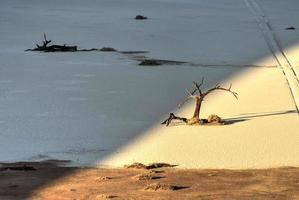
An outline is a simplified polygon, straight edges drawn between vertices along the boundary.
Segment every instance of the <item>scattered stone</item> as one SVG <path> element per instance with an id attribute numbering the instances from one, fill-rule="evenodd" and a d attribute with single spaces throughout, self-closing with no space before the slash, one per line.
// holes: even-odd
<path id="1" fill-rule="evenodd" d="M 137 15 L 135 18 L 135 20 L 144 20 L 149 19 L 145 16 L 141 15 Z"/>
<path id="2" fill-rule="evenodd" d="M 173 165 L 166 163 L 153 163 L 148 165 L 147 164 L 146 169 L 153 169 L 167 167 L 174 167 L 177 165 Z"/>
<path id="3" fill-rule="evenodd" d="M 209 177 L 212 177 L 217 175 L 218 174 L 210 173 L 206 175 Z"/>
<path id="4" fill-rule="evenodd" d="M 217 115 L 213 114 L 209 116 L 207 120 L 209 124 L 210 123 L 223 123 L 223 120 Z"/>
<path id="5" fill-rule="evenodd" d="M 159 190 L 170 191 L 174 191 L 182 189 L 189 188 L 185 186 L 180 186 L 167 184 L 163 183 L 154 183 L 149 185 L 145 188 L 143 189 L 146 190 L 150 190 L 155 191 Z"/>
<path id="6" fill-rule="evenodd" d="M 133 177 L 133 179 L 140 181 L 152 180 L 164 178 L 165 177 L 159 176 L 154 176 L 153 174 L 149 173 L 145 174 L 139 174 Z"/>
<path id="7" fill-rule="evenodd" d="M 117 50 L 111 47 L 104 47 L 100 49 L 100 51 L 105 52 L 116 52 Z"/>
<path id="8" fill-rule="evenodd" d="M 75 189 L 70 189 L 70 191 L 74 192 L 78 190 Z"/>
<path id="9" fill-rule="evenodd" d="M 126 165 L 123 167 L 128 168 L 143 169 L 153 169 L 165 167 L 174 167 L 177 165 L 173 165 L 166 163 L 154 163 L 147 165 L 145 165 L 141 163 L 135 162 L 137 163 L 134 163 L 130 165 Z"/>
<path id="10" fill-rule="evenodd" d="M 104 176 L 102 177 L 100 177 L 96 180 L 101 181 L 105 181 L 113 179 L 111 178 L 113 177 Z"/>
<path id="11" fill-rule="evenodd" d="M 123 166 L 126 168 L 143 169 L 146 169 L 146 165 L 145 165 L 141 163 L 135 162 L 135 163 L 128 165 Z"/>
<path id="12" fill-rule="evenodd" d="M 96 48 L 92 48 L 90 49 L 83 49 L 77 50 L 83 52 L 95 51 L 99 51 L 100 50 Z"/>
<path id="13" fill-rule="evenodd" d="M 97 195 L 95 199 L 98 200 L 112 199 L 118 197 L 114 195 L 100 194 L 101 195 Z"/>
<path id="14" fill-rule="evenodd" d="M 109 177 L 105 176 L 100 178 L 102 179 L 100 180 L 109 180 L 113 178 L 111 177 Z"/>
<path id="15" fill-rule="evenodd" d="M 157 174 L 160 173 L 164 173 L 164 171 L 160 170 L 150 170 L 149 173 Z"/>
<path id="16" fill-rule="evenodd" d="M 13 170 L 16 171 L 33 171 L 38 169 L 35 168 L 30 166 L 24 165 L 20 166 L 13 166 L 1 167 L 0 170 L 1 171 Z"/>
<path id="17" fill-rule="evenodd" d="M 142 61 L 139 63 L 139 65 L 144 66 L 157 66 L 162 65 L 159 61 L 151 59 L 146 59 Z"/>
<path id="18" fill-rule="evenodd" d="M 285 30 L 296 30 L 296 28 L 292 26 L 290 27 L 285 28 Z"/>

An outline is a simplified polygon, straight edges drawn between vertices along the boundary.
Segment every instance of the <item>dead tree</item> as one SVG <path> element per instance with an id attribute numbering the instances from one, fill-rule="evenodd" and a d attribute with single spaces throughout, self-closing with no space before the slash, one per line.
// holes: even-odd
<path id="1" fill-rule="evenodd" d="M 44 41 L 42 41 L 42 45 L 36 44 L 36 48 L 32 49 L 28 49 L 24 51 L 33 51 L 52 52 L 88 52 L 92 51 L 111 52 L 118 52 L 117 50 L 111 47 L 104 47 L 100 49 L 96 48 L 86 49 L 78 49 L 77 46 L 67 46 L 66 44 L 62 45 L 48 45 L 52 42 L 51 40 L 47 40 L 46 34 L 44 34 Z M 138 51 L 134 51 L 137 52 L 138 54 Z"/>
<path id="2" fill-rule="evenodd" d="M 207 121 L 209 120 L 204 119 L 200 119 L 199 117 L 202 104 L 206 96 L 215 91 L 218 90 L 226 91 L 230 93 L 237 99 L 238 99 L 238 94 L 235 92 L 231 91 L 232 84 L 227 88 L 222 87 L 218 84 L 204 92 L 202 91 L 201 86 L 203 85 L 204 79 L 205 78 L 203 78 L 200 84 L 194 81 L 193 82 L 195 88 L 191 93 L 187 88 L 186 91 L 189 94 L 183 102 L 179 104 L 179 108 L 190 99 L 195 99 L 196 103 L 195 109 L 194 112 L 193 117 L 189 119 L 182 117 L 175 116 L 172 112 L 170 115 L 166 120 L 161 123 L 167 126 L 171 123 L 172 120 L 178 120 L 183 122 L 189 125 L 201 124 L 209 122 Z M 219 117 L 215 115 L 211 116 L 211 118 L 215 118 L 210 120 L 208 121 L 210 122 L 214 120 L 219 122 L 223 121 Z M 216 118 L 218 118 L 218 119 L 214 119 Z"/>
<path id="3" fill-rule="evenodd" d="M 27 49 L 27 51 L 35 51 L 52 52 L 73 52 L 77 51 L 77 46 L 67 46 L 66 44 L 62 45 L 49 45 L 51 42 L 51 40 L 47 40 L 46 35 L 45 33 L 44 35 L 44 41 L 42 41 L 42 45 L 40 45 L 36 44 L 36 48 L 32 49 Z"/>

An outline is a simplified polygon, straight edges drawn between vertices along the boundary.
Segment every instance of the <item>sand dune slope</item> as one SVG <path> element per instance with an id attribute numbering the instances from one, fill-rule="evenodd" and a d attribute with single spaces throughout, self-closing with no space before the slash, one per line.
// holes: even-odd
<path id="1" fill-rule="evenodd" d="M 226 85 L 232 82 L 234 90 L 239 93 L 239 99 L 237 102 L 229 93 L 217 92 L 210 96 L 205 102 L 202 110 L 201 117 L 206 117 L 210 114 L 217 114 L 232 123 L 231 124 L 222 126 L 189 126 L 177 124 L 167 127 L 158 124 L 147 131 L 140 137 L 133 142 L 122 148 L 118 152 L 99 163 L 100 165 L 119 166 L 134 162 L 152 163 L 150 162 L 166 162 L 179 165 L 182 168 L 263 168 L 279 166 L 299 166 L 299 149 L 298 145 L 299 139 L 299 120 L 293 99 L 289 90 L 285 77 L 280 68 L 259 68 L 257 69 L 251 69 L 230 80 Z M 190 116 L 194 108 L 194 101 L 180 111 L 174 111 L 183 116 Z"/>

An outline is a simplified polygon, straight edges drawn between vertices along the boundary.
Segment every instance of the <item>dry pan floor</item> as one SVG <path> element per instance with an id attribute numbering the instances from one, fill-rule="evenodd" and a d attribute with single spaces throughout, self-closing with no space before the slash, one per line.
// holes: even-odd
<path id="1" fill-rule="evenodd" d="M 171 168 L 161 168 L 152 170 L 140 169 L 109 169 L 93 168 L 85 169 L 79 168 L 59 167 L 50 163 L 26 163 L 27 170 L 15 170 L 12 166 L 23 166 L 23 164 L 9 164 L 10 168 L 6 166 L 2 166 L 0 173 L 0 199 L 4 200 L 27 199 L 53 199 L 58 200 L 73 199 L 150 199 L 217 199 L 221 200 L 230 199 L 247 200 L 284 199 L 299 199 L 299 168 L 293 168 L 289 167 L 272 169 L 250 170 L 187 170 Z"/>

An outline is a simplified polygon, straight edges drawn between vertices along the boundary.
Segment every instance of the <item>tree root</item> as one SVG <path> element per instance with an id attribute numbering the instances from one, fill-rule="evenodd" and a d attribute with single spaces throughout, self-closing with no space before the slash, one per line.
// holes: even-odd
<path id="1" fill-rule="evenodd" d="M 64 44 L 65 45 L 55 45 L 45 46 L 41 46 L 37 45 L 37 47 L 33 49 L 28 49 L 25 51 L 35 51 L 52 52 L 74 52 L 78 51 L 77 46 L 68 46 Z"/>
<path id="2" fill-rule="evenodd" d="M 208 119 L 202 119 L 194 117 L 187 119 L 187 118 L 175 116 L 173 113 L 170 113 L 169 117 L 164 121 L 160 124 L 164 125 L 169 126 L 172 121 L 172 120 L 176 120 L 181 121 L 188 125 L 224 125 L 225 123 L 225 121 L 218 116 L 213 114 L 208 117 Z"/>
<path id="3" fill-rule="evenodd" d="M 188 119 L 186 118 L 179 117 L 174 115 L 173 113 L 170 113 L 170 115 L 166 120 L 161 123 L 162 124 L 166 124 L 164 125 L 169 126 L 169 124 L 170 124 L 172 120 L 179 120 L 184 122 L 187 123 Z"/>

